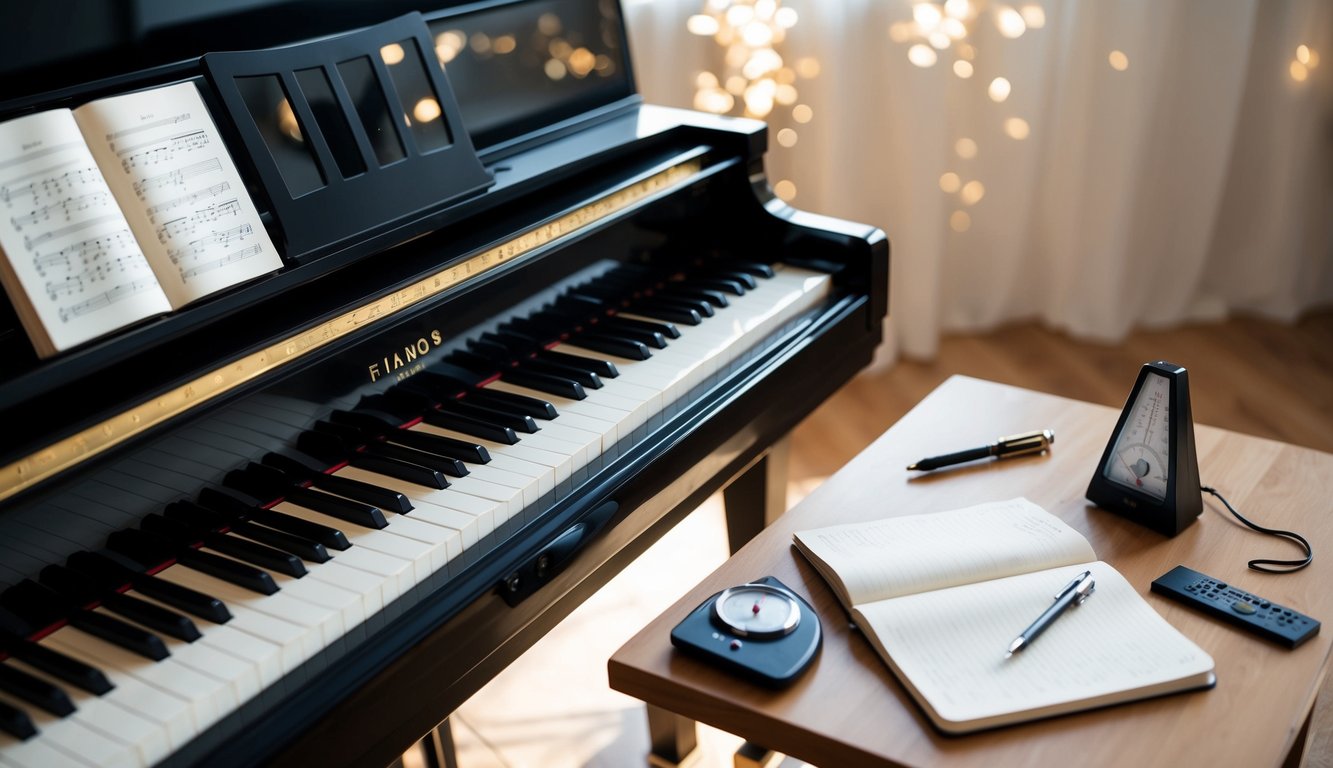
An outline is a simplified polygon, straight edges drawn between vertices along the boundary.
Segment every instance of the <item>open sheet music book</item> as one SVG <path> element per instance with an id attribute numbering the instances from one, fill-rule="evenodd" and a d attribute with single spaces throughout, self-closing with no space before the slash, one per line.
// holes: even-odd
<path id="1" fill-rule="evenodd" d="M 278 269 L 282 264 L 195 85 L 189 82 L 97 100 L 76 108 L 47 111 L 0 123 L 0 278 L 39 355 L 45 357 L 146 318 L 175 309 L 217 291 Z"/>
<path id="2" fill-rule="evenodd" d="M 1088 540 L 1055 516 L 1022 498 L 941 513 L 907 516 L 798 532 L 794 543 L 831 585 L 870 642 L 939 729 L 949 733 L 962 733 L 1211 685 L 1215 682 L 1213 659 L 1159 616 L 1115 568 L 1097 561 Z M 1069 608 L 1029 647 L 1006 659 L 1006 647 L 1053 602 L 1054 594 L 1086 569 L 1095 581 L 1095 592 L 1083 605 Z"/>

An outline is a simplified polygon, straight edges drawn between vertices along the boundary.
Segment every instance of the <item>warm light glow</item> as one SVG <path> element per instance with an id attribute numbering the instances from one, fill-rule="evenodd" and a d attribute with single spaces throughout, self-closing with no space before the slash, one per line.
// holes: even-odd
<path id="1" fill-rule="evenodd" d="M 1112 50 L 1108 56 L 1108 60 L 1111 67 L 1118 71 L 1123 71 L 1127 70 L 1129 63 L 1127 55 L 1123 52 L 1119 50 Z"/>
<path id="2" fill-rule="evenodd" d="M 988 93 L 991 99 L 998 103 L 1003 102 L 1009 97 L 1011 90 L 1011 83 L 1005 78 L 1001 77 L 997 77 L 989 84 Z"/>
<path id="3" fill-rule="evenodd" d="M 773 41 L 773 31 L 771 27 L 761 21 L 754 21 L 745 25 L 741 31 L 741 37 L 744 43 L 753 48 L 760 48 L 770 45 Z"/>
<path id="4" fill-rule="evenodd" d="M 780 180 L 775 184 L 773 189 L 775 194 L 780 198 L 789 202 L 795 198 L 797 193 L 795 184 L 789 180 Z"/>
<path id="5" fill-rule="evenodd" d="M 435 49 L 438 57 L 442 64 L 446 64 L 456 58 L 466 44 L 467 40 L 466 36 L 459 30 L 450 30 L 436 35 L 435 40 Z"/>
<path id="6" fill-rule="evenodd" d="M 1022 36 L 1026 30 L 1027 26 L 1023 16 L 1017 11 L 1010 7 L 1003 7 L 996 12 L 995 18 L 998 29 L 1003 36 L 1012 39 Z"/>
<path id="7" fill-rule="evenodd" d="M 961 43 L 957 46 L 956 50 L 959 56 L 964 59 L 970 61 L 976 57 L 975 48 L 969 44 L 965 43 Z"/>
<path id="8" fill-rule="evenodd" d="M 473 34 L 469 41 L 469 45 L 475 53 L 483 55 L 491 53 L 492 47 L 492 41 L 490 37 L 484 33 L 478 32 Z"/>
<path id="9" fill-rule="evenodd" d="M 939 50 L 945 50 L 951 45 L 952 41 L 948 35 L 941 31 L 934 31 L 928 37 L 928 42 L 935 48 Z"/>
<path id="10" fill-rule="evenodd" d="M 442 65 L 451 62 L 457 56 L 459 49 L 444 45 L 437 45 L 435 49 L 438 57 Z"/>
<path id="11" fill-rule="evenodd" d="M 780 28 L 789 29 L 796 25 L 798 18 L 798 14 L 796 10 L 792 8 L 782 8 L 777 10 L 774 16 L 774 21 Z"/>
<path id="12" fill-rule="evenodd" d="M 795 70 L 800 77 L 807 79 L 812 79 L 818 76 L 821 70 L 821 66 L 818 60 L 814 57 L 804 57 L 797 60 L 795 64 Z"/>
<path id="13" fill-rule="evenodd" d="M 720 26 L 717 19 L 712 16 L 704 14 L 696 14 L 689 17 L 686 23 L 686 27 L 688 31 L 696 35 L 705 36 L 712 36 L 718 33 Z"/>
<path id="14" fill-rule="evenodd" d="M 1309 67 L 1311 63 L 1311 50 L 1306 44 L 1302 44 L 1297 47 L 1296 54 L 1297 61 Z"/>
<path id="15" fill-rule="evenodd" d="M 950 172 L 943 173 L 939 180 L 939 186 L 943 192 L 951 194 L 957 192 L 961 187 L 961 180 L 957 173 Z"/>
<path id="16" fill-rule="evenodd" d="M 799 96 L 797 90 L 794 86 L 787 84 L 781 84 L 777 86 L 775 93 L 775 100 L 781 105 L 786 106 L 790 106 L 794 104 Z"/>
<path id="17" fill-rule="evenodd" d="M 716 114 L 723 114 L 729 112 L 733 107 L 735 103 L 734 97 L 726 91 L 715 88 L 697 90 L 694 100 L 694 107 L 699 110 Z"/>
<path id="18" fill-rule="evenodd" d="M 380 50 L 381 57 L 385 64 L 390 65 L 395 65 L 401 62 L 405 58 L 405 53 L 401 45 L 396 43 L 392 43 L 382 47 Z"/>
<path id="19" fill-rule="evenodd" d="M 1044 10 L 1040 5 L 1030 4 L 1023 7 L 1020 12 L 1024 21 L 1029 29 L 1039 29 L 1044 27 L 1046 20 Z"/>
<path id="20" fill-rule="evenodd" d="M 909 48 L 907 56 L 910 62 L 916 66 L 923 68 L 927 68 L 933 66 L 937 60 L 937 53 L 931 48 L 922 44 L 917 44 Z"/>
<path id="21" fill-rule="evenodd" d="M 947 18 L 940 24 L 940 31 L 945 34 L 950 38 L 955 40 L 960 39 L 966 36 L 967 32 L 966 26 L 958 18 Z"/>
<path id="22" fill-rule="evenodd" d="M 953 231 L 961 233 L 969 230 L 971 225 L 971 220 L 969 215 L 964 211 L 959 210 L 952 213 L 949 220 L 950 226 Z"/>
<path id="23" fill-rule="evenodd" d="M 968 79 L 973 75 L 974 71 L 973 65 L 968 61 L 959 59 L 955 61 L 953 65 L 953 70 L 956 76 L 963 79 Z"/>
<path id="24" fill-rule="evenodd" d="M 725 18 L 728 25 L 735 28 L 739 28 L 749 23 L 754 18 L 754 10 L 752 6 L 740 4 L 736 4 L 728 8 L 725 15 Z"/>
<path id="25" fill-rule="evenodd" d="M 588 48 L 580 47 L 572 52 L 567 65 L 569 70 L 575 77 L 580 78 L 584 77 L 591 72 L 596 62 L 596 57 Z"/>
<path id="26" fill-rule="evenodd" d="M 495 38 L 493 42 L 493 49 L 495 53 L 503 55 L 513 52 L 516 47 L 516 41 L 513 35 L 504 35 Z"/>
<path id="27" fill-rule="evenodd" d="M 947 0 L 944 4 L 944 11 L 950 17 L 956 19 L 962 19 L 967 18 L 970 13 L 970 8 L 968 0 Z"/>
<path id="28" fill-rule="evenodd" d="M 740 75 L 733 75 L 727 79 L 725 86 L 727 91 L 734 95 L 741 95 L 745 90 L 748 84 L 748 80 L 744 77 Z"/>
<path id="29" fill-rule="evenodd" d="M 544 66 L 545 73 L 549 79 L 557 81 L 563 79 L 567 73 L 566 65 L 558 59 L 553 58 L 547 60 Z"/>
<path id="30" fill-rule="evenodd" d="M 984 197 L 985 191 L 984 185 L 980 181 L 972 180 L 963 185 L 960 192 L 960 198 L 965 205 L 973 205 L 978 202 Z"/>
<path id="31" fill-rule="evenodd" d="M 562 23 L 560 19 L 556 14 L 550 13 L 545 13 L 540 16 L 538 20 L 538 29 L 541 34 L 549 36 L 553 36 L 559 33 L 562 29 Z"/>
<path id="32" fill-rule="evenodd" d="M 933 30 L 940 22 L 942 17 L 939 7 L 932 3 L 922 2 L 914 5 L 913 10 L 913 17 L 916 23 L 925 31 Z"/>
<path id="33" fill-rule="evenodd" d="M 719 82 L 717 76 L 713 73 L 709 71 L 701 71 L 696 76 L 696 88 L 703 89 L 715 88 L 719 87 Z"/>
<path id="34" fill-rule="evenodd" d="M 288 137 L 298 142 L 303 141 L 299 123 L 288 100 L 284 98 L 276 105 L 275 112 L 277 118 L 279 130 Z"/>
<path id="35" fill-rule="evenodd" d="M 1293 60 L 1290 65 L 1290 75 L 1293 80 L 1297 82 L 1304 82 L 1308 77 L 1308 70 L 1306 66 L 1300 62 Z"/>
<path id="36" fill-rule="evenodd" d="M 891 40 L 898 43 L 904 43 L 911 39 L 913 35 L 913 28 L 911 23 L 902 21 L 898 21 L 889 26 L 888 34 Z"/>
<path id="37" fill-rule="evenodd" d="M 975 141 L 969 138 L 960 138 L 955 144 L 955 150 L 959 157 L 965 159 L 972 159 L 977 155 L 978 147 Z"/>
<path id="38" fill-rule="evenodd" d="M 441 109 L 440 105 L 434 98 L 426 97 L 417 102 L 413 109 L 413 117 L 420 123 L 426 123 L 436 119 L 441 116 Z"/>
<path id="39" fill-rule="evenodd" d="M 790 148 L 796 145 L 798 138 L 797 132 L 790 128 L 784 128 L 779 130 L 776 136 L 778 144 L 784 147 Z"/>
<path id="40" fill-rule="evenodd" d="M 773 89 L 764 86 L 764 83 L 772 84 L 772 80 L 755 83 L 746 89 L 743 97 L 747 114 L 754 117 L 762 118 L 767 116 L 774 108 Z"/>
<path id="41" fill-rule="evenodd" d="M 805 104 L 797 104 L 792 111 L 792 116 L 794 121 L 802 124 L 809 123 L 813 117 L 813 111 L 811 107 Z"/>
<path id="42" fill-rule="evenodd" d="M 572 45 L 563 39 L 558 39 L 552 41 L 548 46 L 548 51 L 552 57 L 559 59 L 566 59 L 572 53 L 573 49 Z"/>
<path id="43" fill-rule="evenodd" d="M 1016 140 L 1022 140 L 1027 138 L 1030 132 L 1029 124 L 1021 118 L 1014 117 L 1006 120 L 1004 124 L 1004 129 L 1007 135 Z"/>

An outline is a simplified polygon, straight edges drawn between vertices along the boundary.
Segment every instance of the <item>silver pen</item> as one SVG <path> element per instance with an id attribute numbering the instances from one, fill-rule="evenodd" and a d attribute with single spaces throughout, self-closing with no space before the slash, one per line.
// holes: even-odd
<path id="1" fill-rule="evenodd" d="M 1005 657 L 1006 658 L 1027 647 L 1071 605 L 1082 605 L 1095 589 L 1095 582 L 1091 578 L 1091 571 L 1085 571 L 1054 595 L 1054 603 L 1049 607 L 1009 645 Z"/>

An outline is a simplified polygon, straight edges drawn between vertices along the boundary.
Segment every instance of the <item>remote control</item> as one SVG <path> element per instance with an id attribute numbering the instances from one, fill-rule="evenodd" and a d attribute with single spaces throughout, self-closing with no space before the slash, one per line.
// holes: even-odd
<path id="1" fill-rule="evenodd" d="M 1199 609 L 1208 614 L 1293 649 L 1319 632 L 1320 622 L 1287 607 L 1272 602 L 1184 566 L 1178 566 L 1151 583 L 1152 591 Z"/>

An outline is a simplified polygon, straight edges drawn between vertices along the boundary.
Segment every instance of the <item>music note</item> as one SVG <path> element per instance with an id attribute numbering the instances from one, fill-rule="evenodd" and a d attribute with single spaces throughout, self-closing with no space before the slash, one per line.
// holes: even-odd
<path id="1" fill-rule="evenodd" d="M 156 280 L 147 279 L 127 282 L 97 294 L 90 298 L 67 307 L 61 307 L 58 311 L 58 315 L 63 322 L 67 322 L 72 318 L 81 316 L 102 308 L 158 285 Z"/>
<path id="2" fill-rule="evenodd" d="M 262 247 L 258 245 L 253 245 L 227 255 L 219 259 L 198 265 L 190 269 L 182 270 L 182 279 L 186 281 L 190 278 L 257 255 L 262 252 Z"/>
<path id="3" fill-rule="evenodd" d="M 156 215 L 184 205 L 189 205 L 204 199 L 217 196 L 230 189 L 230 184 L 224 181 L 206 188 L 200 191 L 169 200 L 146 209 L 150 219 L 156 221 Z"/>
<path id="4" fill-rule="evenodd" d="M 142 199 L 146 191 L 167 186 L 184 186 L 187 179 L 203 174 L 221 170 L 221 162 L 215 157 L 164 173 L 134 182 L 133 188 L 136 193 Z"/>

